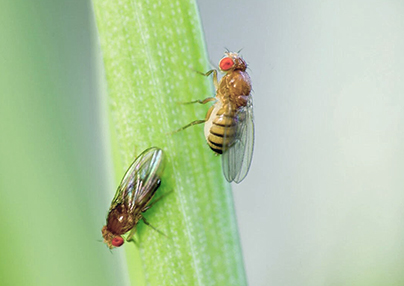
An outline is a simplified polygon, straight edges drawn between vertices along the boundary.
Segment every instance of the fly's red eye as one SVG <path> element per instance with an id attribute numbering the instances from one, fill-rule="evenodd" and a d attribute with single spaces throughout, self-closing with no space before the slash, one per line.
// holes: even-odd
<path id="1" fill-rule="evenodd" d="M 124 242 L 124 239 L 122 237 L 118 236 L 117 236 L 113 238 L 111 244 L 116 247 L 120 247 Z"/>
<path id="2" fill-rule="evenodd" d="M 234 64 L 233 60 L 229 57 L 226 57 L 224 58 L 220 61 L 219 66 L 221 70 L 226 71 L 230 69 L 234 66 Z"/>

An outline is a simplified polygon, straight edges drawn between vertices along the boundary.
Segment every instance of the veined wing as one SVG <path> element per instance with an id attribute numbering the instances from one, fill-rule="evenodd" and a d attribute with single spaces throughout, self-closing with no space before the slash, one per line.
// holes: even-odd
<path id="1" fill-rule="evenodd" d="M 229 127 L 225 129 L 224 138 L 224 142 L 228 142 L 223 151 L 222 158 L 222 167 L 225 178 L 230 182 L 234 181 L 237 183 L 241 182 L 246 176 L 249 170 L 251 163 L 254 145 L 254 127 L 253 110 L 252 97 L 250 96 L 247 105 L 238 109 L 233 117 L 233 127 Z M 231 107 L 229 107 L 229 114 L 231 114 Z"/>
<path id="2" fill-rule="evenodd" d="M 118 204 L 124 204 L 129 211 L 133 212 L 136 208 L 142 210 L 152 198 L 160 183 L 160 179 L 164 168 L 164 154 L 162 150 L 155 147 L 151 147 L 140 154 L 131 165 L 124 176 L 118 188 L 114 198 L 111 204 L 111 210 Z"/>

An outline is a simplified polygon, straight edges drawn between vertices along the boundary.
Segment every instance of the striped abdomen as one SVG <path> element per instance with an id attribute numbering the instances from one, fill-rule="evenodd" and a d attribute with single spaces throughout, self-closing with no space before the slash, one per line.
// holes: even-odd
<path id="1" fill-rule="evenodd" d="M 234 138 L 236 123 L 234 117 L 235 112 L 227 105 L 223 106 L 220 101 L 211 107 L 207 114 L 207 116 L 204 130 L 206 139 L 208 144 L 213 151 L 221 155 L 225 149 L 231 144 Z M 226 139 L 223 138 L 226 137 Z"/>

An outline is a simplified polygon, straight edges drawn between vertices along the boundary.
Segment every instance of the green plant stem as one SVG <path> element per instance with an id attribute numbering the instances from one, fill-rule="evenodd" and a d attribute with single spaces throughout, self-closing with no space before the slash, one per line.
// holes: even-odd
<path id="1" fill-rule="evenodd" d="M 150 146 L 158 146 L 166 152 L 168 162 L 157 197 L 173 189 L 173 192 L 159 202 L 144 215 L 154 227 L 165 233 L 167 238 L 140 222 L 136 237 L 137 245 L 130 243 L 125 244 L 129 275 L 133 285 L 246 285 L 246 283 L 230 186 L 223 178 L 219 158 L 208 147 L 203 136 L 203 126 L 196 126 L 172 135 L 168 134 L 196 119 L 203 119 L 208 107 L 199 105 L 181 105 L 177 103 L 212 96 L 211 80 L 198 74 L 193 70 L 206 71 L 208 67 L 204 41 L 195 1 L 147 1 L 127 0 L 117 1 L 93 0 L 103 56 L 108 87 L 111 133 L 117 182 L 136 155 Z"/>

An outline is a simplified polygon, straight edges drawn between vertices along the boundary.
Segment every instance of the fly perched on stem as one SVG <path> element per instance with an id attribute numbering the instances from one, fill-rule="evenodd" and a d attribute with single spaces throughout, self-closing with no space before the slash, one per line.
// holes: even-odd
<path id="1" fill-rule="evenodd" d="M 143 215 L 158 199 L 149 204 L 153 197 L 161 182 L 161 177 L 164 167 L 164 154 L 162 150 L 155 147 L 151 147 L 139 155 L 127 170 L 121 182 L 111 203 L 105 226 L 102 229 L 102 234 L 105 242 L 110 249 L 121 246 L 124 242 L 122 235 L 130 231 L 126 240 L 130 241 L 135 233 L 137 223 L 141 220 L 148 224 Z"/>
<path id="2" fill-rule="evenodd" d="M 218 71 L 215 69 L 200 74 L 207 76 L 213 74 L 213 81 L 216 91 L 216 96 L 190 102 L 185 104 L 196 103 L 205 104 L 213 101 L 214 103 L 208 111 L 204 120 L 196 120 L 174 132 L 177 132 L 185 129 L 193 125 L 205 123 L 204 131 L 205 137 L 210 148 L 217 154 L 222 154 L 222 170 L 227 181 L 239 183 L 245 178 L 250 168 L 254 144 L 254 133 L 253 106 L 251 92 L 252 87 L 250 77 L 246 71 L 247 65 L 243 58 L 237 53 L 227 51 L 219 63 L 219 69 L 226 74 L 218 82 Z"/>

